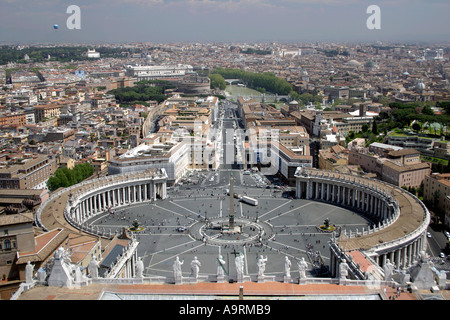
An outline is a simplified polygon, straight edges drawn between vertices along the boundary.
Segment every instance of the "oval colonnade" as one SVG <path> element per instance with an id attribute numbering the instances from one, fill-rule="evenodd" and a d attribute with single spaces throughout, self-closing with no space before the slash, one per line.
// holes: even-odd
<path id="1" fill-rule="evenodd" d="M 415 196 L 403 189 L 381 181 L 342 173 L 299 167 L 295 173 L 296 181 L 296 197 L 300 199 L 306 199 L 325 202 L 353 209 L 366 217 L 373 223 L 368 229 L 349 233 L 345 230 L 340 230 L 339 236 L 333 240 L 331 254 L 330 270 L 332 276 L 336 276 L 341 254 L 352 251 L 359 251 L 379 266 L 383 267 L 387 260 L 399 267 L 406 268 L 414 264 L 414 262 L 426 248 L 427 240 L 426 236 L 430 215 L 425 205 Z"/>

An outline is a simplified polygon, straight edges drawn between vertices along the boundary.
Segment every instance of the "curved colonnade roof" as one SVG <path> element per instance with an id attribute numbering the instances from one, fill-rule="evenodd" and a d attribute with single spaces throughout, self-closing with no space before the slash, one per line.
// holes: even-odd
<path id="1" fill-rule="evenodd" d="M 390 194 L 394 190 L 394 200 L 397 200 L 400 208 L 400 214 L 395 222 L 379 231 L 372 233 L 349 238 L 342 234 L 337 242 L 345 251 L 360 250 L 369 250 L 375 246 L 394 241 L 407 235 L 412 233 L 421 227 L 424 222 L 429 220 L 429 215 L 424 209 L 417 199 L 401 188 L 376 180 L 328 171 L 308 168 L 304 168 L 304 172 L 318 173 L 318 176 L 310 175 L 308 177 L 317 178 L 331 178 L 345 177 L 346 181 L 352 183 L 365 182 L 370 184 L 370 188 L 376 188 Z M 301 172 L 299 169 L 295 175 L 301 176 Z"/>
<path id="2" fill-rule="evenodd" d="M 377 245 L 398 239 L 418 229 L 424 221 L 424 211 L 420 204 L 410 196 L 404 192 L 400 192 L 396 189 L 394 189 L 395 198 L 398 202 L 400 207 L 400 214 L 398 218 L 395 222 L 381 230 L 374 233 L 368 234 L 360 237 L 356 237 L 348 239 L 340 238 L 338 242 L 341 247 L 348 251 L 360 249 L 363 250 L 368 250 Z"/>
<path id="3" fill-rule="evenodd" d="M 49 199 L 44 202 L 41 206 L 40 223 L 48 230 L 52 230 L 56 228 L 63 228 L 70 232 L 81 233 L 86 233 L 74 227 L 64 218 L 64 210 L 71 194 L 76 195 L 79 191 L 80 193 L 87 192 L 89 194 L 91 187 L 107 187 L 106 183 L 113 182 L 114 179 L 118 184 L 122 182 L 125 183 L 131 178 L 135 177 L 135 176 L 140 178 L 145 177 L 152 178 L 150 177 L 160 178 L 154 174 L 159 174 L 157 169 L 112 176 L 99 179 L 95 179 L 89 180 L 69 188 L 66 188 L 60 195 L 56 196 L 51 195 Z M 54 194 L 59 191 L 58 189 Z"/>

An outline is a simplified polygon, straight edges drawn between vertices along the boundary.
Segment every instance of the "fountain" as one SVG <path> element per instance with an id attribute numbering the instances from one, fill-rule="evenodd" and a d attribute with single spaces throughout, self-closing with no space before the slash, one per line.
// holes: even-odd
<path id="1" fill-rule="evenodd" d="M 330 220 L 331 219 L 327 218 L 324 220 L 324 224 L 319 226 L 318 229 L 325 232 L 332 232 L 336 230 L 336 228 L 335 226 L 330 224 Z"/>
<path id="2" fill-rule="evenodd" d="M 133 221 L 132 225 L 129 229 L 129 231 L 134 232 L 139 232 L 144 230 L 144 227 L 140 225 L 139 221 L 137 219 Z"/>

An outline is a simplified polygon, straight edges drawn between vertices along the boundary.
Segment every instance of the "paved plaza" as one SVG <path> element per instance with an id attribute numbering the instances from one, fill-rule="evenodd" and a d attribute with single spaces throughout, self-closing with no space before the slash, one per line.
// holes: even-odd
<path id="1" fill-rule="evenodd" d="M 308 262 L 310 276 L 325 275 L 330 255 L 328 243 L 332 234 L 319 231 L 317 227 L 328 217 L 331 224 L 343 229 L 355 231 L 367 226 L 371 223 L 354 211 L 324 203 L 301 199 L 290 199 L 285 189 L 269 189 L 261 185 L 265 179 L 257 174 L 247 175 L 238 170 L 233 170 L 234 182 L 234 193 L 258 199 L 258 206 L 249 205 L 234 198 L 233 202 L 236 225 L 242 228 L 239 233 L 224 233 L 217 227 L 227 222 L 229 217 L 230 199 L 228 193 L 230 170 L 198 172 L 191 175 L 195 185 L 187 183 L 168 189 L 168 199 L 144 203 L 119 209 L 113 214 L 105 214 L 94 218 L 87 223 L 112 231 L 129 228 L 136 219 L 144 229 L 134 234 L 139 243 L 137 254 L 144 262 L 146 276 L 173 276 L 172 265 L 177 256 L 184 262 L 182 266 L 183 276 L 188 277 L 191 273 L 190 263 L 196 256 L 201 263 L 200 275 L 214 277 L 217 270 L 216 260 L 221 254 L 225 262 L 225 272 L 231 280 L 237 276 L 234 261 L 235 256 L 240 253 L 244 254 L 246 275 L 256 276 L 258 272 L 257 259 L 260 255 L 267 257 L 265 276 L 283 277 L 285 256 L 291 260 L 291 274 L 295 279 L 298 275 L 297 261 L 303 258 Z"/>

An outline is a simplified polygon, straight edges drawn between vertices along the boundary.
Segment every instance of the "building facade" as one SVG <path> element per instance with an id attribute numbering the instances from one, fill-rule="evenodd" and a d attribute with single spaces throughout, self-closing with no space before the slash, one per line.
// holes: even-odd
<path id="1" fill-rule="evenodd" d="M 57 168 L 56 160 L 52 159 L 45 155 L 35 155 L 30 158 L 21 161 L 14 164 L 7 165 L 0 168 L 0 188 L 7 189 L 47 189 L 46 182 L 52 174 L 53 175 Z"/>
<path id="2" fill-rule="evenodd" d="M 184 174 L 188 168 L 190 161 L 190 145 L 184 142 L 180 142 L 176 144 L 160 144 L 148 146 L 144 144 L 142 144 L 121 156 L 111 159 L 108 165 L 108 175 L 113 175 L 127 173 L 132 173 L 142 171 L 149 169 L 164 169 L 168 176 L 168 183 L 171 184 L 176 183 Z"/>
<path id="3" fill-rule="evenodd" d="M 423 189 L 424 193 L 424 201 L 427 201 L 431 203 L 440 211 L 444 214 L 444 222 L 447 227 L 450 227 L 450 173 L 441 174 L 437 173 L 435 173 L 426 176 L 424 180 L 424 185 Z"/>

